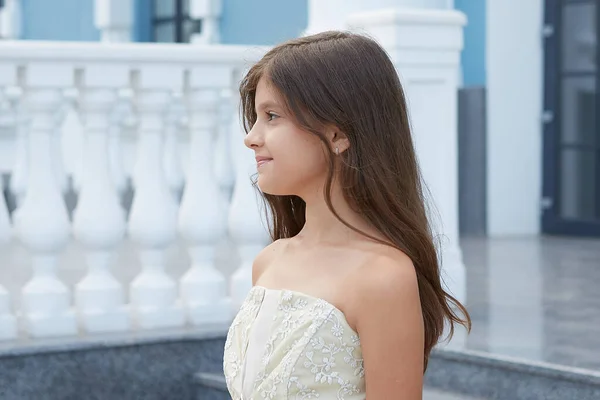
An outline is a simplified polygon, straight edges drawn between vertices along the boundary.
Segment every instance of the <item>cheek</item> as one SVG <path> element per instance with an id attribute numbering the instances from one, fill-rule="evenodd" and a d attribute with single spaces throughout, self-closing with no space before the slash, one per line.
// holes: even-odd
<path id="1" fill-rule="evenodd" d="M 301 132 L 297 135 L 281 135 L 276 142 L 271 142 L 270 152 L 274 159 L 273 168 L 265 168 L 263 173 L 259 173 L 259 185 L 262 191 L 272 194 L 283 195 L 297 194 L 301 193 L 303 188 L 314 185 L 320 185 L 322 180 L 326 177 L 328 165 L 321 141 L 307 133 Z"/>

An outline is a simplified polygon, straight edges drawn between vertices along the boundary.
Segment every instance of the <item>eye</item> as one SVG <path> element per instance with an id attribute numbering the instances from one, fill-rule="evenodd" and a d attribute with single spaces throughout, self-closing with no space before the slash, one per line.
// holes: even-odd
<path id="1" fill-rule="evenodd" d="M 277 118 L 279 118 L 280 117 L 276 114 L 272 112 L 266 112 L 268 121 L 271 121 Z"/>

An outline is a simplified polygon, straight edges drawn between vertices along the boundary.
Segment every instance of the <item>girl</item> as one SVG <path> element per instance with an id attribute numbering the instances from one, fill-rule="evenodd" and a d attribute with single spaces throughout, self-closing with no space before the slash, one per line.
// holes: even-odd
<path id="1" fill-rule="evenodd" d="M 229 390 L 234 400 L 265 399 L 421 399 L 423 376 L 431 349 L 438 342 L 447 321 L 451 336 L 455 323 L 470 328 L 470 320 L 464 307 L 441 287 L 439 262 L 428 222 L 420 175 L 410 131 L 405 99 L 395 68 L 383 49 L 370 38 L 343 32 L 327 32 L 291 40 L 272 49 L 247 73 L 240 86 L 247 147 L 255 152 L 258 175 L 256 184 L 268 205 L 273 242 L 256 257 L 253 267 L 253 287 L 230 328 L 225 346 L 224 369 Z"/>

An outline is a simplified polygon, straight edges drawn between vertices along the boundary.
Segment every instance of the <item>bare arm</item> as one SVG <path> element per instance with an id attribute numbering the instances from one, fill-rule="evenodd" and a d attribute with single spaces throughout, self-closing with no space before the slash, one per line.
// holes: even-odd
<path id="1" fill-rule="evenodd" d="M 368 267 L 369 273 L 364 274 L 359 285 L 357 300 L 354 312 L 364 360 L 367 399 L 376 400 L 381 399 L 422 400 L 424 349 L 424 341 L 423 320 L 415 270 L 409 259 L 405 257 L 398 259 L 387 257 L 380 257 Z"/>

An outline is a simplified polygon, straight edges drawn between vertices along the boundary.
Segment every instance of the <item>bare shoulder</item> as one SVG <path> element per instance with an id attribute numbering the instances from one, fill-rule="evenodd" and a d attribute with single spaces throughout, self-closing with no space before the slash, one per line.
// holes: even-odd
<path id="1" fill-rule="evenodd" d="M 372 322 L 369 317 L 373 316 L 372 312 L 375 308 L 383 314 L 388 312 L 401 313 L 414 313 L 417 309 L 420 313 L 420 302 L 416 271 L 412 261 L 407 255 L 396 249 L 383 249 L 379 248 L 368 256 L 363 264 L 355 270 L 349 282 L 353 294 L 349 306 L 349 312 L 352 323 L 358 329 L 368 321 Z"/>
<path id="2" fill-rule="evenodd" d="M 255 257 L 252 268 L 252 282 L 254 286 L 258 280 L 272 262 L 283 250 L 287 245 L 288 239 L 280 239 L 273 242 L 267 246 Z"/>

